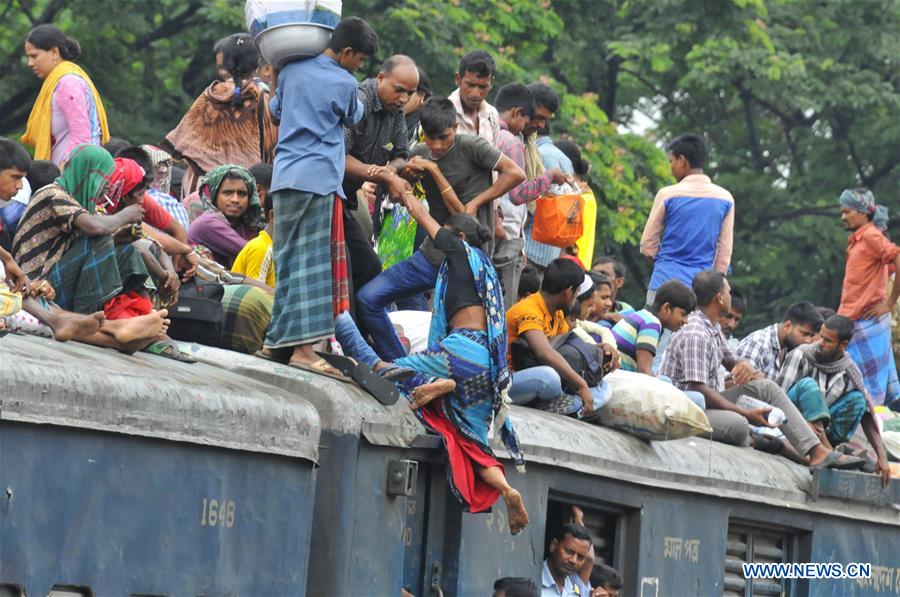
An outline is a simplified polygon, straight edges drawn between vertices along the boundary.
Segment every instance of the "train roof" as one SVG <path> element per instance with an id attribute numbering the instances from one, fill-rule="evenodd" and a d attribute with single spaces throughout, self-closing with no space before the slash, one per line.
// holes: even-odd
<path id="1" fill-rule="evenodd" d="M 131 356 L 74 342 L 62 343 L 39 337 L 10 334 L 0 339 L 0 421 L 53 425 L 117 433 L 300 458 L 317 462 L 321 423 L 316 408 L 300 396 L 263 384 L 250 382 L 246 377 L 204 363 L 188 364 L 142 353 Z"/>
<path id="2" fill-rule="evenodd" d="M 677 440 L 649 442 L 624 432 L 525 407 L 512 406 L 511 416 L 527 461 L 636 484 L 755 502 L 900 526 L 900 482 L 895 481 L 886 489 L 882 489 L 879 476 L 870 474 L 824 471 L 811 475 L 809 469 L 781 457 L 694 437 Z M 424 437 L 424 429 L 403 400 L 387 408 L 353 385 L 248 355 L 193 344 L 183 343 L 182 348 L 201 360 L 302 395 L 319 410 L 323 432 L 359 435 L 371 444 L 404 448 L 440 446 Z M 501 456 L 505 452 L 495 437 L 495 449 Z"/>

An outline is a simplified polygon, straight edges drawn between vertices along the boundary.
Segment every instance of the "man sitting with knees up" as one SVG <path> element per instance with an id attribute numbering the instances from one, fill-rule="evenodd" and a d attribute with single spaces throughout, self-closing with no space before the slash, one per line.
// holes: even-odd
<path id="1" fill-rule="evenodd" d="M 852 436 L 858 425 L 862 424 L 863 429 L 877 456 L 876 469 L 887 483 L 890 477 L 890 471 L 874 414 L 874 405 L 867 393 L 861 372 L 846 351 L 854 332 L 854 322 L 849 318 L 834 314 L 826 320 L 820 331 L 820 340 L 816 343 L 802 345 L 788 354 L 778 375 L 777 382 L 811 425 L 827 447 L 845 442 Z"/>
<path id="2" fill-rule="evenodd" d="M 822 325 L 823 319 L 812 303 L 805 301 L 790 305 L 781 323 L 776 323 L 751 333 L 741 340 L 735 352 L 738 356 L 747 360 L 757 369 L 763 372 L 768 379 L 775 380 L 778 374 L 786 354 L 801 345 L 811 343 Z"/>

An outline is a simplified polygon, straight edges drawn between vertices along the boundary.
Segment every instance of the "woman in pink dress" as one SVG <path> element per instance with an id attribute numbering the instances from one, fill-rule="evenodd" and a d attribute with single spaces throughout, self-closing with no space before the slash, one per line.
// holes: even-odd
<path id="1" fill-rule="evenodd" d="M 52 25 L 42 24 L 30 31 L 24 45 L 29 67 L 44 83 L 32 109 L 22 142 L 35 148 L 35 159 L 51 160 L 58 165 L 64 163 L 73 149 L 80 144 L 100 145 L 108 140 L 109 136 L 105 111 L 99 95 L 87 73 L 72 61 L 80 55 L 80 44 L 75 40 L 64 35 L 60 29 Z"/>

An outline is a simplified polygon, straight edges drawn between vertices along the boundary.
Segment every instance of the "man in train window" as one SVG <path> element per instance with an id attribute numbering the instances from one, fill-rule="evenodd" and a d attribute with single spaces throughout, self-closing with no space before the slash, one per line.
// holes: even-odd
<path id="1" fill-rule="evenodd" d="M 541 597 L 588 597 L 588 590 L 578 574 L 585 562 L 592 547 L 592 538 L 586 527 L 571 523 L 562 526 L 550 542 L 549 547 L 550 556 L 543 563 Z"/>

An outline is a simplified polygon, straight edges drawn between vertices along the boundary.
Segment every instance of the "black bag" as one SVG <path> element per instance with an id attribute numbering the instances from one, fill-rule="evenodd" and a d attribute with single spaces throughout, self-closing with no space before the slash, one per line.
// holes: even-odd
<path id="1" fill-rule="evenodd" d="M 192 342 L 213 346 L 221 345 L 224 320 L 224 311 L 222 303 L 225 288 L 221 284 L 200 282 L 191 280 L 180 287 L 178 302 L 168 307 L 170 323 L 168 335 L 177 340 Z"/>
<path id="2" fill-rule="evenodd" d="M 588 344 L 572 332 L 549 338 L 550 344 L 587 383 L 589 387 L 596 387 L 602 382 L 603 372 L 603 358 L 598 346 Z M 534 355 L 526 340 L 520 337 L 509 347 L 513 366 L 516 370 L 521 370 L 542 365 Z M 568 393 L 575 393 L 576 389 L 563 380 L 563 388 Z"/>

